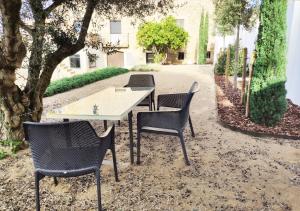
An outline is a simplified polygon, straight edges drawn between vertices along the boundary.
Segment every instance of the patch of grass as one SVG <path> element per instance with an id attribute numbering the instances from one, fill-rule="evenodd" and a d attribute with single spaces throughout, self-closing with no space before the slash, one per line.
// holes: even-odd
<path id="1" fill-rule="evenodd" d="M 7 157 L 8 155 L 8 153 L 0 149 L 0 160 L 1 160 Z"/>
<path id="2" fill-rule="evenodd" d="M 65 78 L 51 82 L 51 83 L 48 87 L 44 95 L 46 97 L 48 97 L 56 94 L 61 93 L 77 88 L 81 87 L 88 84 L 115 76 L 129 72 L 129 70 L 124 68 L 113 67 L 110 67 L 101 69 L 92 72 L 74 76 L 72 77 Z"/>
<path id="3" fill-rule="evenodd" d="M 159 67 L 158 69 L 157 65 L 137 65 L 133 67 L 129 70 L 131 71 L 136 72 L 157 72 L 159 71 Z"/>
<path id="4" fill-rule="evenodd" d="M 20 150 L 23 143 L 22 141 L 16 140 L 1 140 L 0 143 L 0 145 L 4 147 L 9 148 L 9 151 L 11 151 L 11 153 L 15 154 L 16 152 Z"/>

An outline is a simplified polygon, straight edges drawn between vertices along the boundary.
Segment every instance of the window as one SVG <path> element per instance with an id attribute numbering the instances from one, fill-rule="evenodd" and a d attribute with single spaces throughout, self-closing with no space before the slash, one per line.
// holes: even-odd
<path id="1" fill-rule="evenodd" d="M 154 63 L 154 53 L 146 53 L 146 61 L 147 65 L 149 63 Z"/>
<path id="2" fill-rule="evenodd" d="M 184 56 L 185 56 L 184 52 L 178 52 L 178 60 L 184 60 Z"/>
<path id="3" fill-rule="evenodd" d="M 88 55 L 89 63 L 89 67 L 91 68 L 96 67 L 96 65 L 97 55 L 95 54 L 90 54 Z"/>
<path id="4" fill-rule="evenodd" d="M 183 28 L 184 28 L 184 19 L 176 19 L 176 21 L 177 25 Z"/>
<path id="5" fill-rule="evenodd" d="M 211 53 L 212 52 L 208 51 L 207 52 L 206 58 L 210 59 L 211 57 Z"/>
<path id="6" fill-rule="evenodd" d="M 115 21 L 110 21 L 110 34 L 121 34 L 121 21 L 117 20 L 113 20 Z"/>
<path id="7" fill-rule="evenodd" d="M 80 55 L 78 54 L 76 54 L 70 57 L 70 67 L 73 68 L 80 68 L 81 67 L 80 60 Z"/>

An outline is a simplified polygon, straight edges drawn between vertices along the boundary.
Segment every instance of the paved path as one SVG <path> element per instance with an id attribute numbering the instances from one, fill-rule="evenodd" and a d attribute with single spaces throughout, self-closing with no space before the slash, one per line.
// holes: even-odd
<path id="1" fill-rule="evenodd" d="M 155 135 L 143 135 L 141 144 L 142 162 L 140 166 L 130 166 L 129 161 L 127 123 L 122 121 L 121 127 L 117 127 L 116 142 L 121 182 L 115 183 L 113 179 L 113 172 L 110 166 L 104 166 L 102 170 L 102 194 L 104 206 L 109 210 L 255 210 L 300 210 L 300 145 L 298 141 L 269 138 L 258 138 L 231 131 L 217 124 L 214 77 L 211 66 L 181 65 L 178 66 L 163 66 L 161 72 L 153 72 L 157 85 L 156 94 L 182 92 L 188 90 L 193 81 L 198 81 L 200 85 L 200 92 L 196 94 L 192 102 L 191 113 L 196 133 L 196 138 L 191 138 L 188 128 L 185 133 L 187 149 L 191 162 L 191 166 L 185 166 L 183 157 L 178 139 L 174 137 Z M 0 209 L 4 207 L 10 210 L 14 206 L 23 210 L 33 208 L 33 200 L 34 194 L 32 173 L 32 165 L 29 152 L 25 151 L 12 158 L 0 162 L 0 170 L 5 168 L 5 172 L 0 173 L 0 194 L 4 199 L 5 203 Z M 45 179 L 42 185 L 44 199 L 41 203 L 48 204 L 51 209 L 66 210 L 73 208 L 76 210 L 93 209 L 96 203 L 95 184 L 93 175 L 79 179 L 72 179 L 62 180 L 57 187 L 52 186 L 52 179 Z M 110 85 L 115 86 L 122 86 L 128 81 L 129 73 L 92 84 L 87 86 L 45 99 L 46 109 L 59 106 L 96 92 Z M 92 122 L 99 133 L 103 132 L 102 123 Z M 12 203 L 8 198 L 13 196 L 16 203 Z M 19 173 L 7 174 L 19 169 Z M 137 108 L 135 114 L 139 111 L 146 109 Z"/>

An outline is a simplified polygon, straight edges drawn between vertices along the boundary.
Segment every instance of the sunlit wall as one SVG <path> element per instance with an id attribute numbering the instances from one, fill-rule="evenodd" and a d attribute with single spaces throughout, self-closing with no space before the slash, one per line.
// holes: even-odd
<path id="1" fill-rule="evenodd" d="M 300 0 L 289 0 L 288 7 L 288 52 L 287 56 L 288 60 L 287 69 L 287 81 L 286 85 L 287 91 L 287 97 L 291 99 L 296 104 L 300 105 Z"/>

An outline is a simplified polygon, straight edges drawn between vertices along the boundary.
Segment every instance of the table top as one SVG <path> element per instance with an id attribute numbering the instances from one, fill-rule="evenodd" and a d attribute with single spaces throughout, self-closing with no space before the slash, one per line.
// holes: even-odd
<path id="1" fill-rule="evenodd" d="M 131 111 L 151 93 L 155 89 L 152 87 L 128 87 L 124 88 L 110 87 L 103 90 L 74 102 L 57 109 L 54 109 L 46 113 L 46 118 L 63 119 L 78 119 L 93 120 L 91 119 L 100 120 L 123 120 L 127 115 Z"/>

